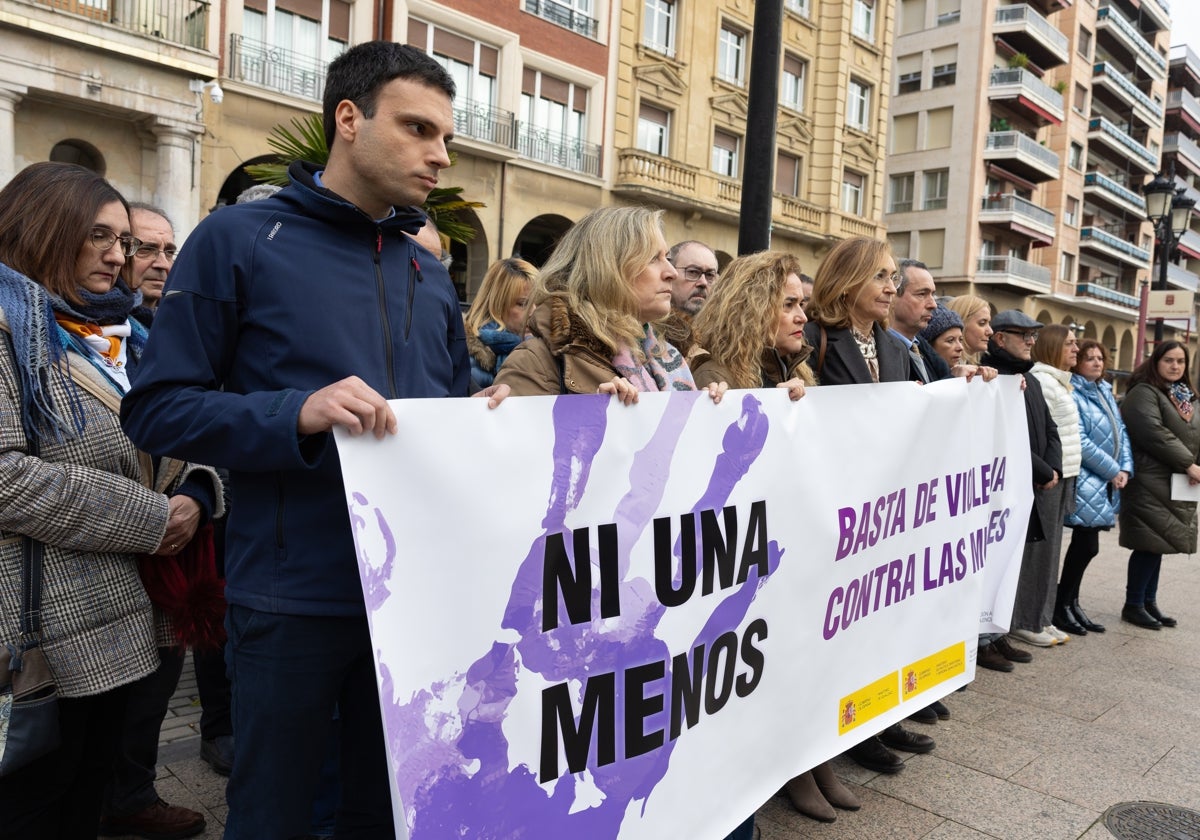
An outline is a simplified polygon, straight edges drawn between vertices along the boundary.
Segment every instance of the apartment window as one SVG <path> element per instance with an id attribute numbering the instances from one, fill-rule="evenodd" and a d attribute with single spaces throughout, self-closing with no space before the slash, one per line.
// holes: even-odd
<path id="1" fill-rule="evenodd" d="M 932 269 L 941 267 L 944 261 L 945 229 L 935 229 L 918 231 L 918 259 L 924 262 Z"/>
<path id="2" fill-rule="evenodd" d="M 807 18 L 811 16 L 810 0 L 785 0 L 785 7 L 803 17 Z"/>
<path id="3" fill-rule="evenodd" d="M 1064 252 L 1061 254 L 1060 271 L 1060 282 L 1075 283 L 1075 255 Z"/>
<path id="4" fill-rule="evenodd" d="M 871 90 L 870 86 L 856 79 L 851 78 L 848 85 L 847 122 L 850 127 L 864 131 L 869 130 L 870 122 Z"/>
<path id="5" fill-rule="evenodd" d="M 1081 84 L 1076 83 L 1074 87 L 1073 106 L 1074 111 L 1082 115 L 1087 115 L 1087 110 L 1088 88 Z"/>
<path id="6" fill-rule="evenodd" d="M 923 57 L 921 53 L 916 53 L 899 57 L 896 62 L 896 70 L 898 82 L 897 94 L 915 93 L 921 89 L 922 66 Z"/>
<path id="7" fill-rule="evenodd" d="M 850 170 L 844 170 L 842 179 L 841 200 L 841 210 L 846 213 L 857 216 L 863 215 L 864 209 L 864 199 L 865 175 Z"/>
<path id="8" fill-rule="evenodd" d="M 933 50 L 932 55 L 933 70 L 932 75 L 932 87 L 936 88 L 954 85 L 956 80 L 957 60 L 957 46 L 951 46 Z"/>
<path id="9" fill-rule="evenodd" d="M 1080 203 L 1078 199 L 1073 197 L 1067 196 L 1065 204 L 1064 221 L 1067 226 L 1074 227 L 1078 227 L 1079 217 Z"/>
<path id="10" fill-rule="evenodd" d="M 745 60 L 746 35 L 742 32 L 722 25 L 719 38 L 718 61 L 718 75 L 721 79 L 739 86 L 743 85 Z"/>
<path id="11" fill-rule="evenodd" d="M 646 47 L 671 57 L 675 55 L 676 4 L 671 0 L 645 0 L 643 9 L 644 19 L 643 42 Z"/>
<path id="12" fill-rule="evenodd" d="M 889 212 L 893 213 L 908 212 L 913 209 L 914 177 L 913 172 L 890 176 L 890 185 Z"/>
<path id="13" fill-rule="evenodd" d="M 670 112 L 644 102 L 640 104 L 637 128 L 637 148 L 661 156 L 668 156 L 669 150 Z"/>
<path id="14" fill-rule="evenodd" d="M 278 2 L 270 16 L 265 12 L 265 3 L 262 9 L 245 8 L 243 14 L 243 35 L 246 39 L 293 53 L 295 58 L 317 60 L 327 62 L 338 56 L 346 49 L 349 38 L 349 3 L 334 1 L 330 3 L 328 19 L 317 20 L 303 14 L 310 7 L 289 2 Z M 320 5 L 313 10 L 319 14 Z"/>
<path id="15" fill-rule="evenodd" d="M 717 129 L 714 133 L 712 153 L 712 170 L 718 174 L 728 177 L 737 177 L 739 173 L 739 157 L 740 137 Z"/>
<path id="16" fill-rule="evenodd" d="M 950 146 L 953 126 L 953 108 L 932 109 L 927 112 L 925 149 L 946 148 Z"/>
<path id="17" fill-rule="evenodd" d="M 949 169 L 926 171 L 923 176 L 923 187 L 924 193 L 922 206 L 924 210 L 945 209 L 949 191 Z"/>
<path id="18" fill-rule="evenodd" d="M 892 117 L 892 129 L 890 137 L 892 154 L 900 154 L 917 151 L 917 144 L 918 114 L 912 113 Z"/>
<path id="19" fill-rule="evenodd" d="M 778 153 L 776 162 L 775 179 L 775 192 L 792 197 L 800 197 L 801 158 L 783 153 Z"/>
<path id="20" fill-rule="evenodd" d="M 804 108 L 805 81 L 806 77 L 807 62 L 789 54 L 784 54 L 781 90 L 781 104 L 786 107 L 799 112 L 803 112 Z"/>
<path id="21" fill-rule="evenodd" d="M 961 4 L 962 0 L 938 0 L 937 5 L 937 17 L 936 22 L 938 26 L 943 26 L 958 23 L 961 17 Z"/>
<path id="22" fill-rule="evenodd" d="M 926 0 L 900 0 L 899 7 L 899 34 L 903 35 L 920 31 L 925 28 Z"/>
<path id="23" fill-rule="evenodd" d="M 597 174 L 598 163 L 587 144 L 579 142 L 587 137 L 586 125 L 588 88 L 526 67 L 523 74 L 520 118 L 522 123 L 518 139 L 518 151 L 529 158 L 556 166 L 590 174 Z"/>
<path id="24" fill-rule="evenodd" d="M 1080 25 L 1077 46 L 1077 51 L 1079 55 L 1090 61 L 1091 60 L 1093 36 L 1092 32 Z"/>
<path id="25" fill-rule="evenodd" d="M 485 110 L 474 112 L 471 106 L 483 106 L 483 110 L 494 105 L 499 53 L 498 49 L 410 17 L 408 33 L 409 44 L 423 50 L 443 66 L 455 82 L 457 94 L 455 100 L 456 112 L 466 112 L 470 115 L 465 120 L 460 117 L 456 118 L 456 131 L 468 136 L 494 139 L 483 134 L 494 128 Z"/>
<path id="26" fill-rule="evenodd" d="M 911 234 L 907 231 L 901 232 L 889 233 L 887 239 L 892 256 L 898 261 L 909 257 L 911 245 Z"/>
<path id="27" fill-rule="evenodd" d="M 1068 162 L 1071 169 L 1078 171 L 1083 171 L 1084 163 L 1084 148 L 1081 144 L 1072 141 L 1069 147 Z"/>
<path id="28" fill-rule="evenodd" d="M 875 43 L 875 0 L 853 0 L 852 17 L 852 34 L 871 43 Z"/>

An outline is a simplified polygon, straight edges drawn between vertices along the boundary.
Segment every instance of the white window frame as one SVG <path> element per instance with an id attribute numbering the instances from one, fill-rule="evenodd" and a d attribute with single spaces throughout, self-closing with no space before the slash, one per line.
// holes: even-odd
<path id="1" fill-rule="evenodd" d="M 670 138 L 672 114 L 670 110 L 648 103 L 643 103 L 639 108 L 637 127 L 636 147 L 641 150 L 661 156 L 669 156 L 670 146 Z M 644 108 L 651 108 L 662 113 L 665 117 L 665 122 L 661 123 L 654 120 L 647 119 L 644 115 Z"/>
<path id="2" fill-rule="evenodd" d="M 876 29 L 875 0 L 853 0 L 851 30 L 853 35 L 874 45 L 876 38 Z"/>
<path id="3" fill-rule="evenodd" d="M 847 124 L 851 127 L 863 131 L 868 131 L 870 127 L 871 115 L 871 86 L 852 77 L 848 83 L 847 108 Z"/>
<path id="4" fill-rule="evenodd" d="M 843 170 L 843 174 L 840 203 L 842 212 L 861 217 L 864 211 L 864 197 L 866 190 L 866 175 L 850 170 Z M 851 175 L 856 176 L 861 181 L 858 185 L 847 179 Z"/>
<path id="5" fill-rule="evenodd" d="M 780 88 L 780 104 L 794 111 L 803 113 L 805 106 L 805 88 L 808 65 L 807 61 L 793 54 L 785 53 Z M 798 63 L 800 72 L 798 77 L 788 71 L 788 58 Z"/>
<path id="6" fill-rule="evenodd" d="M 643 46 L 673 58 L 675 54 L 675 41 L 677 4 L 672 0 L 644 0 L 643 7 L 644 22 L 643 27 Z"/>
<path id="7" fill-rule="evenodd" d="M 785 4 L 786 8 L 805 18 L 811 18 L 811 13 L 810 0 L 785 0 Z"/>
<path id="8" fill-rule="evenodd" d="M 746 61 L 746 52 L 747 34 L 726 24 L 722 24 L 719 35 L 717 71 L 718 77 L 727 82 L 740 86 L 744 85 Z"/>
<path id="9" fill-rule="evenodd" d="M 712 171 L 723 177 L 736 178 L 740 176 L 740 150 L 742 138 L 731 133 L 718 130 L 718 133 L 734 138 L 734 149 L 730 150 L 718 145 L 714 133 L 711 164 Z"/>
<path id="10" fill-rule="evenodd" d="M 928 210 L 946 209 L 949 192 L 949 182 L 950 174 L 948 169 L 928 170 L 923 173 L 922 181 L 923 191 L 922 210 Z"/>

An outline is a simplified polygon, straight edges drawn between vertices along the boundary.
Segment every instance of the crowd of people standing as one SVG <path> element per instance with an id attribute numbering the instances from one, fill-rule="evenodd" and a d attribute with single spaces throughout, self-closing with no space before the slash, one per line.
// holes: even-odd
<path id="1" fill-rule="evenodd" d="M 1200 426 L 1186 345 L 1166 340 L 1133 372 L 1120 407 L 1104 375 L 1110 360 L 1100 344 L 970 295 L 940 302 L 927 265 L 894 258 L 884 241 L 855 237 L 834 245 L 808 280 L 795 256 L 775 251 L 740 256 L 721 268 L 714 250 L 692 239 L 668 248 L 660 211 L 641 207 L 601 207 L 568 230 L 540 271 L 517 257 L 494 264 L 465 320 L 437 251 L 415 240 L 426 219 L 417 208 L 449 162 L 454 83 L 443 68 L 415 48 L 372 41 L 347 51 L 329 67 L 324 106 L 327 164 L 293 163 L 290 186 L 268 197 L 213 213 L 193 232 L 177 262 L 168 219 L 153 208 L 132 206 L 98 175 L 67 163 L 30 165 L 0 192 L 0 641 L 40 639 L 60 692 L 60 746 L 0 778 L 0 837 L 94 837 L 98 833 L 187 837 L 204 830 L 203 819 L 161 801 L 146 774 L 146 736 L 180 672 L 179 636 L 138 567 L 181 554 L 230 508 L 223 543 L 231 730 L 213 737 L 205 760 L 230 772 L 226 838 L 284 838 L 311 834 L 314 803 L 329 793 L 321 769 L 333 767 L 338 837 L 391 837 L 393 816 L 370 640 L 332 429 L 382 437 L 398 431 L 388 398 L 482 396 L 494 408 L 508 396 L 601 393 L 631 405 L 647 392 L 701 390 L 718 403 L 728 388 L 781 388 L 798 401 L 813 387 L 1019 375 L 1023 382 L 1035 496 L 1009 635 L 980 636 L 977 664 L 1005 672 L 1033 657 L 1026 645 L 1049 647 L 1104 629 L 1080 605 L 1080 586 L 1102 530 L 1120 525 L 1120 544 L 1131 551 L 1122 620 L 1154 631 L 1177 624 L 1157 603 L 1163 556 L 1196 550 L 1196 509 L 1171 484 L 1200 484 Z M 783 789 L 798 811 L 824 822 L 862 803 L 825 763 L 797 774 Z M 930 752 L 934 739 L 897 724 L 851 748 L 850 758 L 879 773 L 904 769 L 895 751 Z M 39 633 L 22 626 L 30 557 L 43 570 Z M 950 717 L 951 708 L 938 701 L 911 716 L 925 725 Z M 136 758 L 136 781 L 115 790 L 113 768 Z M 730 837 L 753 836 L 751 816 Z M 1073 531 L 1060 571 L 1064 526 Z"/>

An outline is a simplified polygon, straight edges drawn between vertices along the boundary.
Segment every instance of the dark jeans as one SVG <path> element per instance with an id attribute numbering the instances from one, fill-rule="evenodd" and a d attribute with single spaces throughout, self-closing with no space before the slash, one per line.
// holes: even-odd
<path id="1" fill-rule="evenodd" d="M 227 612 L 229 672 L 232 684 L 235 761 L 227 792 L 229 811 L 224 840 L 279 840 L 309 833 L 313 802 L 317 795 L 320 766 L 328 753 L 335 705 L 340 711 L 342 793 L 337 813 L 337 838 L 394 838 L 391 799 L 373 657 L 366 618 L 304 616 L 267 613 L 231 604 Z"/>
<path id="2" fill-rule="evenodd" d="M 210 740 L 233 734 L 231 715 L 231 688 L 226 672 L 225 653 L 223 647 L 209 650 L 193 650 L 193 665 L 201 707 L 200 730 L 202 739 Z"/>
<path id="3" fill-rule="evenodd" d="M 59 700 L 59 717 L 62 742 L 58 749 L 0 780 L 0 838 L 15 840 L 96 840 L 105 790 L 119 749 L 128 692 L 128 685 L 98 695 Z"/>
<path id="4" fill-rule="evenodd" d="M 1126 605 L 1140 605 L 1156 599 L 1162 555 L 1140 550 L 1132 550 L 1128 563 L 1126 601 Z"/>
<path id="5" fill-rule="evenodd" d="M 1099 551 L 1099 535 L 1102 528 L 1077 526 L 1072 528 L 1072 537 L 1064 557 L 1060 580 L 1058 585 L 1057 600 L 1058 605 L 1068 605 L 1078 600 L 1082 579 L 1089 564 Z"/>
<path id="6" fill-rule="evenodd" d="M 158 745 L 162 724 L 182 670 L 184 653 L 177 648 L 159 648 L 160 664 L 157 670 L 130 685 L 125 720 L 121 735 L 121 746 L 107 793 L 104 810 L 108 815 L 128 816 L 154 804 L 158 799 L 155 785 Z"/>

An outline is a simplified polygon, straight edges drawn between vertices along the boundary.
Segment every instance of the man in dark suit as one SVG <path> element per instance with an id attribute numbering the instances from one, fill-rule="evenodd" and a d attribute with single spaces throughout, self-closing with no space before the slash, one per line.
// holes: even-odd
<path id="1" fill-rule="evenodd" d="M 952 374 L 948 365 L 919 334 L 926 327 L 938 305 L 934 280 L 926 265 L 922 262 L 905 258 L 899 262 L 898 273 L 900 278 L 892 309 L 892 321 L 889 332 L 902 341 L 909 349 L 912 373 L 916 380 L 926 383 L 950 378 Z"/>

